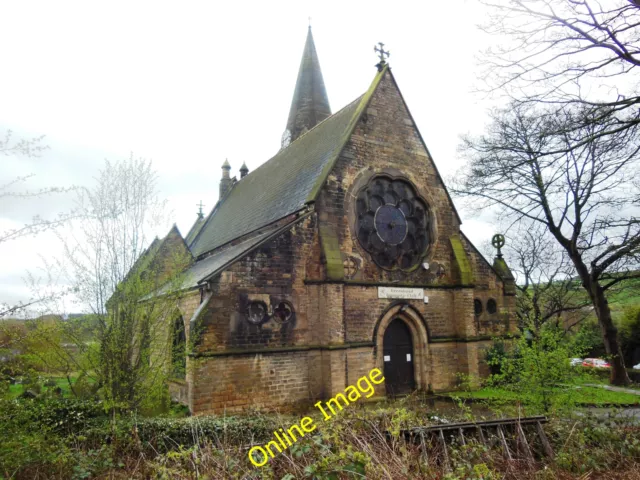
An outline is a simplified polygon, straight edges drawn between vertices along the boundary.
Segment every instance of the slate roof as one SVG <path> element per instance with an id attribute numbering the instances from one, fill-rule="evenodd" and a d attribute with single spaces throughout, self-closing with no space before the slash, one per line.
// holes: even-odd
<path id="1" fill-rule="evenodd" d="M 288 229 L 294 224 L 301 220 L 305 216 L 298 218 L 294 218 L 290 222 L 273 226 L 263 229 L 253 236 L 221 249 L 193 264 L 181 274 L 182 277 L 179 284 L 166 284 L 158 291 L 152 295 L 165 294 L 175 290 L 186 290 L 195 288 L 201 283 L 252 251 L 261 244 Z"/>
<path id="2" fill-rule="evenodd" d="M 380 72 L 366 96 L 357 99 L 301 136 L 261 166 L 237 182 L 222 203 L 218 204 L 211 213 L 190 247 L 194 257 L 198 257 L 227 243 L 284 217 L 299 211 L 315 199 L 315 195 L 328 174 L 330 169 L 346 142 L 365 104 L 383 72 Z"/>
<path id="3" fill-rule="evenodd" d="M 185 241 L 188 246 L 190 246 L 192 242 L 197 235 L 201 229 L 205 222 L 205 219 L 203 215 L 198 215 L 196 220 L 187 234 Z"/>

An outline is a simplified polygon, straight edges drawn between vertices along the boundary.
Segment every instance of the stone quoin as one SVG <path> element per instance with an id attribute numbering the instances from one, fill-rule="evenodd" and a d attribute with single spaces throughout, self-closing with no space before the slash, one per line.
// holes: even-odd
<path id="1" fill-rule="evenodd" d="M 187 254 L 191 264 L 182 274 L 182 296 L 167 323 L 167 333 L 187 345 L 186 375 L 171 382 L 172 397 L 186 404 L 193 414 L 237 411 L 250 407 L 281 408 L 295 404 L 313 405 L 341 394 L 373 369 L 380 369 L 385 381 L 373 385 L 372 397 L 403 394 L 414 390 L 435 391 L 453 388 L 457 374 L 486 374 L 485 351 L 493 338 L 515 331 L 515 283 L 503 257 L 489 264 L 460 229 L 461 220 L 391 71 L 386 47 L 366 92 L 332 114 L 313 37 L 309 27 L 281 148 L 274 156 L 250 172 L 243 159 L 223 159 L 218 201 L 207 215 L 199 212 L 191 229 L 184 237 L 175 226 L 164 239 L 153 242 L 148 255 Z M 217 177 L 204 166 L 202 174 Z M 239 178 L 231 171 L 241 165 Z"/>

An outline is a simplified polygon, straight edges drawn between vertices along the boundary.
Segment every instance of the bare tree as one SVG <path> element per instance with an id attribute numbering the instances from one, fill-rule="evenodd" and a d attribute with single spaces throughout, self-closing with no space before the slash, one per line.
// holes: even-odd
<path id="1" fill-rule="evenodd" d="M 13 156 L 29 158 L 39 158 L 49 147 L 43 143 L 44 136 L 16 139 L 11 130 L 7 130 L 4 136 L 0 141 L 0 156 Z M 11 198 L 24 199 L 45 197 L 49 195 L 70 192 L 76 187 L 54 187 L 38 188 L 34 190 L 25 189 L 24 185 L 36 174 L 29 174 L 16 177 L 9 181 L 0 185 L 0 201 L 5 201 Z M 0 243 L 20 238 L 29 235 L 34 235 L 58 227 L 73 217 L 73 212 L 62 212 L 53 218 L 44 218 L 38 215 L 34 216 L 30 221 L 21 227 L 8 229 L 0 232 Z M 32 307 L 39 303 L 39 299 L 30 299 L 29 301 L 12 304 L 0 302 L 0 318 L 13 315 L 27 308 Z"/>
<path id="2" fill-rule="evenodd" d="M 517 295 L 516 300 L 516 313 L 520 325 L 525 328 L 532 328 L 535 334 L 545 324 L 552 322 L 559 327 L 561 322 L 565 323 L 564 327 L 571 327 L 588 317 L 590 312 L 584 307 L 592 305 L 572 276 L 575 271 L 567 254 L 541 225 L 522 221 L 510 235 L 510 241 L 506 244 L 504 252 L 516 280 Z M 575 319 L 571 322 L 563 322 L 563 318 L 569 314 Z"/>
<path id="3" fill-rule="evenodd" d="M 100 350 L 92 352 L 82 343 L 79 348 L 85 348 L 90 360 L 83 368 L 94 375 L 109 406 L 115 409 L 148 407 L 164 399 L 166 382 L 170 366 L 171 332 L 179 294 L 180 273 L 189 261 L 188 254 L 152 237 L 151 232 L 164 224 L 165 202 L 158 199 L 157 178 L 150 162 L 132 157 L 128 160 L 114 163 L 107 162 L 97 178 L 95 188 L 79 190 L 77 209 L 79 219 L 70 223 L 70 227 L 63 240 L 65 254 L 63 259 L 48 265 L 47 270 L 54 278 L 61 279 L 73 291 L 83 310 L 90 314 L 97 327 L 96 337 Z M 163 295 L 156 294 L 164 286 Z"/>
<path id="4" fill-rule="evenodd" d="M 480 28 L 499 39 L 499 44 L 482 55 L 481 62 L 485 69 L 480 78 L 486 82 L 488 91 L 507 95 L 517 103 L 547 104 L 555 106 L 577 105 L 590 109 L 592 118 L 613 117 L 604 121 L 608 128 L 599 130 L 598 135 L 616 134 L 620 130 L 636 127 L 640 119 L 640 93 L 635 75 L 640 64 L 640 9 L 635 1 L 617 0 L 605 2 L 594 0 L 511 0 L 500 2 L 485 0 L 483 4 L 488 7 L 489 20 Z M 577 139 L 572 148 L 580 148 L 582 142 L 589 141 L 587 137 Z"/>
<path id="5" fill-rule="evenodd" d="M 474 198 L 475 208 L 496 207 L 504 218 L 515 223 L 530 222 L 544 227 L 569 257 L 592 303 L 601 328 L 606 351 L 612 356 L 611 383 L 624 385 L 629 381 L 620 351 L 617 332 L 606 297 L 607 290 L 624 280 L 639 277 L 640 249 L 640 219 L 636 218 L 638 193 L 635 177 L 638 165 L 637 155 L 640 144 L 636 128 L 621 129 L 612 134 L 611 126 L 616 117 L 595 114 L 591 108 L 565 106 L 559 109 L 539 109 L 529 104 L 514 104 L 508 109 L 494 111 L 486 134 L 477 138 L 463 138 L 462 153 L 470 161 L 454 185 L 454 192 L 462 196 Z M 587 137 L 589 142 L 577 142 Z"/>
<path id="6" fill-rule="evenodd" d="M 49 147 L 43 144 L 44 136 L 27 139 L 14 139 L 12 131 L 8 130 L 0 141 L 0 156 L 18 156 L 30 158 L 40 157 L 44 151 Z M 0 199 L 6 199 L 10 197 L 24 199 L 38 197 L 43 197 L 47 195 L 68 192 L 74 189 L 74 187 L 49 187 L 30 190 L 19 187 L 36 175 L 34 174 L 17 177 L 6 183 L 0 185 Z M 33 235 L 55 227 L 70 219 L 70 213 L 61 213 L 56 218 L 48 219 L 36 216 L 28 223 L 21 227 L 0 232 L 0 243 L 18 238 L 27 235 Z"/>

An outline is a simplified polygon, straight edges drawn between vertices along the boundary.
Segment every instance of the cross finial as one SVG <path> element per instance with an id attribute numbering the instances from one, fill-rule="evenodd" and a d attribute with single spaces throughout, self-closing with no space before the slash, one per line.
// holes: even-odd
<path id="1" fill-rule="evenodd" d="M 374 47 L 374 52 L 378 53 L 378 54 L 380 61 L 376 66 L 377 66 L 379 71 L 383 69 L 382 68 L 386 63 L 386 62 L 385 58 L 389 58 L 390 52 L 384 50 L 384 43 L 380 42 L 378 42 L 379 47 L 375 46 Z"/>
<path id="2" fill-rule="evenodd" d="M 311 28 L 311 18 L 309 15 L 308 20 L 309 28 Z"/>
<path id="3" fill-rule="evenodd" d="M 199 203 L 200 204 L 195 205 L 199 207 L 199 210 L 197 214 L 201 219 L 203 216 L 203 204 L 201 200 Z"/>
<path id="4" fill-rule="evenodd" d="M 502 258 L 501 248 L 504 247 L 505 243 L 505 239 L 504 235 L 500 234 L 495 234 L 492 238 L 491 242 L 493 246 L 497 249 L 497 258 Z"/>

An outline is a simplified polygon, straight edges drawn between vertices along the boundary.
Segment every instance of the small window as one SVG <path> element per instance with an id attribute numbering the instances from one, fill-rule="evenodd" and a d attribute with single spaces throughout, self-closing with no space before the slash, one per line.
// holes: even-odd
<path id="1" fill-rule="evenodd" d="M 482 303 L 480 299 L 474 299 L 474 308 L 475 316 L 479 316 L 481 315 L 483 311 L 483 307 Z"/>
<path id="2" fill-rule="evenodd" d="M 490 314 L 495 314 L 497 311 L 497 305 L 495 300 L 493 299 L 489 299 L 487 303 L 487 312 Z"/>

